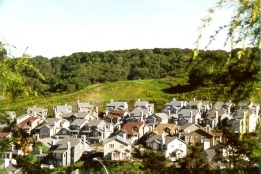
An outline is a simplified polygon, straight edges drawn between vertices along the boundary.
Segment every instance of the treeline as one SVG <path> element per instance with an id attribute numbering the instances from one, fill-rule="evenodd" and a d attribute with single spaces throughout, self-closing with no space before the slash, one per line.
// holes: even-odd
<path id="1" fill-rule="evenodd" d="M 211 51 L 200 51 L 200 55 L 195 59 L 193 59 L 193 50 L 189 49 L 180 49 L 176 48 L 168 49 L 154 48 L 156 49 L 148 49 L 140 50 L 136 49 L 116 51 L 96 52 L 87 53 L 83 52 L 75 53 L 69 56 L 55 57 L 50 59 L 40 56 L 35 57 L 30 59 L 31 63 L 38 68 L 43 75 L 45 79 L 41 79 L 37 74 L 28 69 L 23 69 L 27 79 L 26 85 L 32 86 L 33 89 L 41 93 L 48 92 L 73 92 L 82 89 L 90 84 L 110 82 L 129 80 L 163 78 L 168 76 L 173 77 L 180 77 L 188 78 L 189 85 L 198 86 L 206 86 L 218 83 L 227 83 L 231 78 L 230 73 L 236 74 L 248 68 L 249 64 L 250 63 L 255 72 L 258 68 L 258 57 L 255 61 L 256 65 L 252 65 L 253 62 L 247 61 L 243 58 L 240 66 L 238 65 L 229 67 L 225 66 L 227 61 L 233 54 L 237 55 L 238 49 L 231 53 L 221 50 Z M 243 56 L 253 56 L 252 54 Z M 243 78 L 241 77 L 232 77 L 235 78 Z"/>

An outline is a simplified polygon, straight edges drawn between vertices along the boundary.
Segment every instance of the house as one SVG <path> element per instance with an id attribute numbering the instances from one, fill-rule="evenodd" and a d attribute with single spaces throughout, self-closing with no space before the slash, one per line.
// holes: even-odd
<path id="1" fill-rule="evenodd" d="M 29 134 L 31 134 L 31 131 L 37 126 L 44 121 L 39 118 L 27 115 L 26 113 L 25 115 L 23 115 L 17 118 L 16 121 L 16 126 L 21 129 L 22 129 Z"/>
<path id="2" fill-rule="evenodd" d="M 82 134 L 81 130 L 89 121 L 85 119 L 75 119 L 70 125 L 70 129 L 71 135 L 76 135 L 74 136 L 78 137 Z"/>
<path id="3" fill-rule="evenodd" d="M 69 127 L 64 127 L 62 128 L 58 131 L 54 137 L 56 137 L 62 139 L 68 137 L 69 137 L 73 134 L 72 133 Z"/>
<path id="4" fill-rule="evenodd" d="M 202 101 L 199 101 L 194 98 L 193 100 L 189 101 L 187 105 L 187 109 L 198 109 L 196 110 L 201 111 L 202 107 L 202 103 L 203 105 Z"/>
<path id="5" fill-rule="evenodd" d="M 80 112 L 88 113 L 93 111 L 93 105 L 92 105 L 88 102 L 80 102 L 78 99 L 77 104 L 77 111 Z"/>
<path id="6" fill-rule="evenodd" d="M 194 109 L 183 109 L 179 111 L 178 112 L 178 125 L 182 126 L 183 125 L 187 123 L 197 123 L 198 121 L 201 117 L 201 113 L 199 109 L 198 109 L 192 108 Z"/>
<path id="7" fill-rule="evenodd" d="M 176 124 L 170 124 L 172 123 L 165 124 L 161 123 L 155 127 L 152 131 L 146 133 L 146 137 L 145 138 L 146 140 L 150 138 L 155 135 L 160 135 L 164 134 L 166 136 L 178 136 L 179 134 L 179 127 L 181 127 Z"/>
<path id="8" fill-rule="evenodd" d="M 112 160 L 123 160 L 130 159 L 131 155 L 131 143 L 127 141 L 124 137 L 118 136 L 117 135 L 110 138 L 108 138 L 103 140 L 104 148 L 104 157 L 109 159 Z"/>
<path id="9" fill-rule="evenodd" d="M 146 109 L 144 108 L 148 109 L 149 116 L 150 115 L 154 113 L 154 104 L 150 103 L 147 101 L 142 101 L 139 99 L 135 102 L 134 107 L 135 108 L 139 108 Z"/>
<path id="10" fill-rule="evenodd" d="M 186 108 L 188 103 L 186 102 L 188 101 L 176 101 L 175 97 L 173 100 L 165 104 L 165 108 L 162 111 L 162 112 L 167 114 L 169 115 L 173 114 L 177 114 L 177 112 L 183 108 Z"/>
<path id="11" fill-rule="evenodd" d="M 189 123 L 182 126 L 181 127 L 181 131 L 180 138 L 186 142 L 186 144 L 191 145 L 203 144 L 205 150 L 217 144 L 217 141 L 215 140 L 215 136 L 211 130 L 209 125 L 208 127 L 207 125 L 206 129 L 198 125 Z"/>
<path id="12" fill-rule="evenodd" d="M 247 119 L 246 110 L 242 109 L 237 109 L 239 110 L 236 110 L 232 119 L 228 120 L 228 128 L 236 133 L 240 133 L 242 134 L 246 133 L 246 126 L 247 122 L 246 124 Z"/>
<path id="13" fill-rule="evenodd" d="M 60 105 L 53 107 L 54 114 L 55 118 L 60 118 L 64 115 L 62 114 L 71 113 L 72 113 L 72 106 L 70 105 L 64 104 L 66 105 Z"/>
<path id="14" fill-rule="evenodd" d="M 139 122 L 128 122 L 123 125 L 123 127 L 117 133 L 116 131 L 116 135 L 122 136 L 123 137 L 127 140 L 132 143 L 138 140 L 139 139 L 148 132 L 150 128 L 149 127 L 147 124 Z"/>
<path id="15" fill-rule="evenodd" d="M 128 106 L 127 102 L 114 102 L 112 98 L 110 102 L 111 103 L 106 104 L 106 107 L 105 112 L 109 112 L 108 113 L 115 110 L 128 110 Z"/>
<path id="16" fill-rule="evenodd" d="M 67 166 L 74 163 L 79 160 L 83 153 L 89 149 L 90 149 L 90 144 L 86 140 L 85 136 L 80 137 L 82 138 L 67 137 L 59 141 L 51 147 L 55 150 L 52 150 L 52 152 L 54 159 L 51 161 L 49 162 L 52 163 L 54 165 L 60 165 Z"/>
<path id="17" fill-rule="evenodd" d="M 149 116 L 145 119 L 145 123 L 149 125 L 151 128 L 152 131 L 157 125 L 161 123 L 166 124 L 167 124 L 169 120 L 169 116 L 165 113 L 155 113 Z"/>
<path id="18" fill-rule="evenodd" d="M 233 103 L 230 101 L 226 102 L 218 101 L 214 104 L 214 107 L 212 108 L 222 110 L 226 110 L 228 115 L 230 116 L 231 114 L 231 110 L 233 106 Z"/>
<path id="19" fill-rule="evenodd" d="M 197 124 L 203 127 L 207 127 L 205 126 L 208 125 L 213 129 L 216 127 L 217 127 L 221 128 L 226 126 L 227 121 L 229 117 L 226 110 L 216 109 L 212 109 L 207 112 L 206 113 L 204 118 L 203 116 L 200 120 L 199 118 Z"/>
<path id="20" fill-rule="evenodd" d="M 167 158 L 168 158 L 172 161 L 176 161 L 186 156 L 187 154 L 187 146 L 185 142 L 177 137 L 174 137 L 166 136 L 163 134 L 161 135 L 155 135 L 149 138 L 146 142 L 146 146 L 150 148 L 154 151 L 163 155 Z"/>
<path id="21" fill-rule="evenodd" d="M 47 118 L 48 114 L 48 109 L 42 108 L 44 107 L 38 107 L 34 106 L 32 107 L 28 107 L 27 110 L 27 114 L 28 114 L 34 117 L 37 117 L 44 120 L 45 119 Z"/>
<path id="22" fill-rule="evenodd" d="M 46 138 L 54 136 L 61 128 L 60 123 L 61 125 L 62 119 L 60 118 L 47 118 L 46 120 L 36 127 L 34 128 L 33 133 L 34 134 L 38 134 L 39 136 L 39 138 Z"/>
<path id="23" fill-rule="evenodd" d="M 87 140 L 92 144 L 98 143 L 103 141 L 103 139 L 109 137 L 113 131 L 114 128 L 112 124 L 110 123 L 106 123 L 106 121 L 102 120 L 91 120 L 83 127 L 82 132 L 83 135 L 86 135 Z"/>
<path id="24" fill-rule="evenodd" d="M 130 112 L 130 117 L 126 119 L 128 120 L 126 121 L 133 122 L 145 122 L 145 120 L 150 114 L 149 109 L 147 108 L 136 108 Z"/>
<path id="25" fill-rule="evenodd" d="M 226 168 L 226 164 L 221 162 L 222 156 L 222 155 L 217 152 L 221 150 L 221 147 L 218 145 L 216 145 L 211 147 L 207 149 L 206 149 L 201 153 L 205 156 L 206 156 L 207 159 L 212 168 L 217 169 L 224 169 Z"/>
<path id="26" fill-rule="evenodd" d="M 109 112 L 105 113 L 104 118 L 104 119 L 107 123 L 111 123 L 113 124 L 115 128 L 119 130 L 120 129 L 120 125 L 123 123 L 124 119 L 126 119 L 129 115 L 129 111 L 126 110 L 116 109 L 114 110 L 113 110 Z"/>
<path id="27" fill-rule="evenodd" d="M 62 118 L 68 120 L 70 122 L 72 122 L 77 119 L 85 119 L 89 121 L 91 120 L 98 119 L 98 115 L 97 114 L 93 114 L 92 112 L 90 113 L 80 112 L 78 113 L 66 113 L 62 115 Z"/>
<path id="28" fill-rule="evenodd" d="M 201 109 L 201 113 L 205 113 L 212 109 L 213 105 L 212 107 L 212 102 L 208 101 L 202 101 Z"/>

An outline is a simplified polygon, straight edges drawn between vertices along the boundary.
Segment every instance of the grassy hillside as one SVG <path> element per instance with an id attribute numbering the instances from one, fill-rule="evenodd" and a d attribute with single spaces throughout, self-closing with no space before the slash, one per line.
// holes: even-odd
<path id="1" fill-rule="evenodd" d="M 223 100 L 222 95 L 218 96 L 213 96 L 214 91 L 218 88 L 203 88 L 193 89 L 186 83 L 186 79 L 170 78 L 163 78 L 165 79 L 142 80 L 127 81 L 113 82 L 108 83 L 91 85 L 87 87 L 82 90 L 72 93 L 68 94 L 57 94 L 46 97 L 41 96 L 32 98 L 21 98 L 14 101 L 0 101 L 0 110 L 11 110 L 16 111 L 17 115 L 25 113 L 28 106 L 33 106 L 44 107 L 49 109 L 49 115 L 52 115 L 52 107 L 56 105 L 61 105 L 68 104 L 73 106 L 74 111 L 76 111 L 77 100 L 91 102 L 94 106 L 98 106 L 100 112 L 104 111 L 104 106 L 112 99 L 115 101 L 127 101 L 129 105 L 129 109 L 132 109 L 133 104 L 137 99 L 146 100 L 155 104 L 156 111 L 160 111 L 166 102 L 167 102 L 173 98 L 180 100 L 190 100 L 194 98 L 198 99 L 207 100 Z"/>
<path id="2" fill-rule="evenodd" d="M 24 113 L 28 106 L 35 106 L 44 107 L 49 109 L 49 115 L 52 115 L 51 111 L 53 106 L 57 105 L 61 105 L 68 104 L 73 105 L 74 109 L 76 108 L 77 100 L 83 101 L 87 101 L 92 102 L 95 106 L 99 106 L 101 112 L 103 108 L 112 98 L 115 101 L 125 101 L 130 102 L 130 108 L 132 103 L 138 99 L 153 101 L 163 100 L 168 101 L 172 96 L 162 91 L 163 90 L 171 87 L 171 83 L 169 83 L 163 80 L 136 80 L 134 81 L 125 81 L 100 84 L 91 85 L 80 91 L 74 93 L 66 94 L 56 94 L 49 97 L 44 97 L 40 96 L 32 98 L 21 98 L 14 101 L 1 101 L 0 106 L 1 110 L 12 110 L 16 111 L 18 115 Z"/>

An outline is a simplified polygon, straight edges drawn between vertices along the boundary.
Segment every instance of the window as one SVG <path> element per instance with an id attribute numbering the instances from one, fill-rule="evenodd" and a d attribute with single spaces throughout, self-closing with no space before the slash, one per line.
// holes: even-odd
<path id="1" fill-rule="evenodd" d="M 122 155 L 123 158 L 127 157 L 127 153 L 123 152 Z"/>
<path id="2" fill-rule="evenodd" d="M 114 144 L 109 144 L 109 148 L 114 148 Z"/>
<path id="3" fill-rule="evenodd" d="M 179 148 L 182 148 L 183 144 L 180 143 L 179 146 Z"/>
<path id="4" fill-rule="evenodd" d="M 174 145 L 171 145 L 171 148 L 174 148 Z"/>
<path id="5" fill-rule="evenodd" d="M 124 148 L 124 145 L 120 145 L 120 148 Z"/>
<path id="6" fill-rule="evenodd" d="M 119 158 L 119 154 L 117 153 L 113 153 L 113 158 Z"/>

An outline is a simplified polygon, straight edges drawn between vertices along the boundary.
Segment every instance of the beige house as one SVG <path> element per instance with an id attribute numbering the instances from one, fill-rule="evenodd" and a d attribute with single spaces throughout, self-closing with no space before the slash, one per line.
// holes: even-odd
<path id="1" fill-rule="evenodd" d="M 131 143 L 127 141 L 127 140 L 120 136 L 116 136 L 106 139 L 105 138 L 103 142 L 104 146 L 104 157 L 109 159 L 112 160 L 121 160 L 130 159 L 131 155 Z"/>

